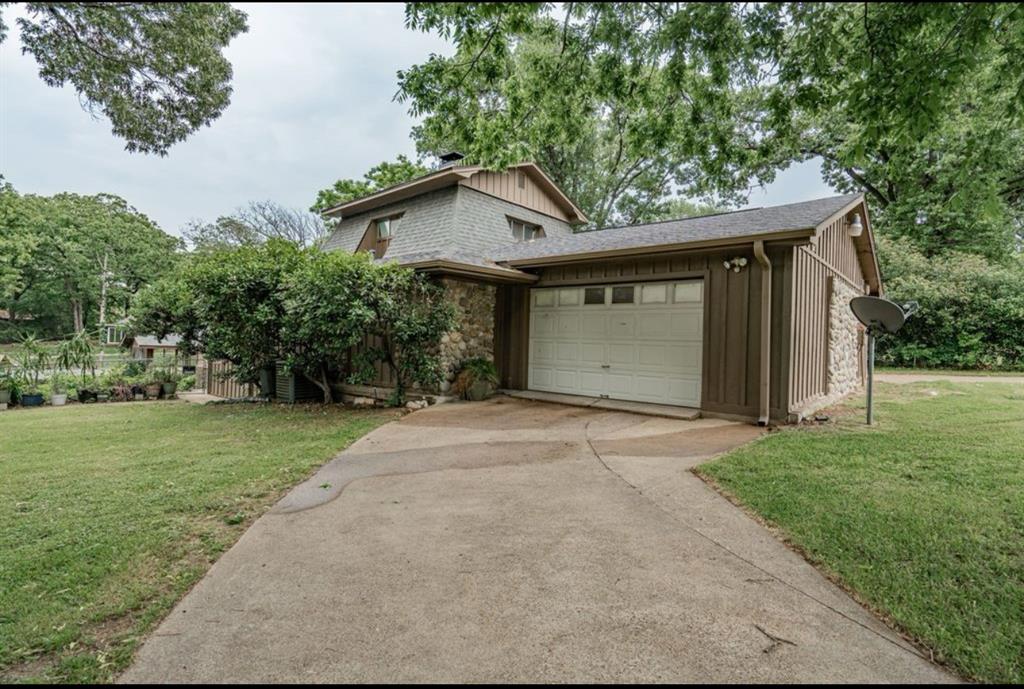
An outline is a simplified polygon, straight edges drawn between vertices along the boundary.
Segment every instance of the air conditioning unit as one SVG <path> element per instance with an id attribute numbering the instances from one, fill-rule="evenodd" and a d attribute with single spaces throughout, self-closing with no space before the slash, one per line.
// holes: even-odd
<path id="1" fill-rule="evenodd" d="M 278 401 L 290 404 L 301 401 L 319 401 L 323 399 L 323 394 L 321 390 L 304 376 L 289 370 L 284 361 L 278 361 L 276 368 L 275 395 Z"/>

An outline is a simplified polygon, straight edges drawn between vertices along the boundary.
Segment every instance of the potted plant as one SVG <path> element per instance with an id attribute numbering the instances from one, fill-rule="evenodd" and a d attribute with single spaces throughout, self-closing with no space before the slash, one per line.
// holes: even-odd
<path id="1" fill-rule="evenodd" d="M 95 369 L 96 361 L 95 350 L 87 334 L 84 330 L 71 338 L 60 343 L 55 351 L 55 363 L 57 368 L 73 374 L 77 370 L 81 378 L 80 383 L 77 387 L 79 401 L 84 403 L 96 397 L 97 391 L 94 387 L 97 381 Z"/>
<path id="2" fill-rule="evenodd" d="M 14 402 L 18 401 L 20 388 L 19 383 L 19 377 L 15 374 L 8 370 L 0 371 L 0 409 L 6 408 L 6 406 Z"/>
<path id="3" fill-rule="evenodd" d="M 91 377 L 83 376 L 77 386 L 77 398 L 79 403 L 86 403 L 96 400 L 99 392 L 100 385 L 99 380 L 95 377 Z"/>
<path id="4" fill-rule="evenodd" d="M 497 370 L 493 362 L 483 357 L 475 357 L 463 361 L 453 387 L 454 391 L 461 396 L 473 401 L 478 401 L 488 398 L 494 391 L 498 382 Z"/>
<path id="5" fill-rule="evenodd" d="M 163 380 L 162 387 L 163 394 L 166 399 L 169 399 L 175 395 L 179 382 L 182 376 L 178 371 L 172 368 L 169 368 L 164 371 L 162 376 Z"/>
<path id="6" fill-rule="evenodd" d="M 49 381 L 50 389 L 50 402 L 52 406 L 64 406 L 67 401 L 69 385 L 68 376 L 59 373 L 52 376 Z"/>
<path id="7" fill-rule="evenodd" d="M 39 406 L 43 404 L 44 398 L 40 390 L 42 373 L 50 366 L 50 352 L 33 336 L 29 335 L 22 338 L 16 359 L 25 377 L 25 389 L 21 397 L 22 406 Z"/>
<path id="8" fill-rule="evenodd" d="M 144 382 L 145 396 L 149 399 L 158 399 L 162 391 L 163 383 L 163 376 L 159 370 L 155 370 L 145 377 Z"/>

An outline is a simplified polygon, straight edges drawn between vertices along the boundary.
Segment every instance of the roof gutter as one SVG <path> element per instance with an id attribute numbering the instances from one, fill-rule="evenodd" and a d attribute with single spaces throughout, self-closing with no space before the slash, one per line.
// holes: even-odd
<path id="1" fill-rule="evenodd" d="M 486 278 L 498 282 L 521 283 L 531 284 L 539 279 L 539 276 L 519 271 L 497 268 L 491 268 L 438 259 L 406 263 L 399 264 L 405 268 L 411 268 L 419 271 L 443 273 L 466 277 L 478 278 Z"/>
<path id="2" fill-rule="evenodd" d="M 753 244 L 753 253 L 761 268 L 761 299 L 760 348 L 760 372 L 758 425 L 767 427 L 770 417 L 770 382 L 771 342 L 771 291 L 772 269 L 771 263 L 765 252 L 763 240 L 756 240 Z"/>

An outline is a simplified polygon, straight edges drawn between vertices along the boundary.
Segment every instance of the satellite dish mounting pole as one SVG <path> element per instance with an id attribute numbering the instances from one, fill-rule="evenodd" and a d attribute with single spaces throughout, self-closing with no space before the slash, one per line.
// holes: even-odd
<path id="1" fill-rule="evenodd" d="M 868 360 L 867 392 L 866 409 L 866 422 L 869 426 L 873 424 L 873 379 L 875 355 L 875 339 L 873 329 L 869 328 L 867 332 Z"/>
<path id="2" fill-rule="evenodd" d="M 871 426 L 873 422 L 873 379 L 875 355 L 875 340 L 878 335 L 896 333 L 904 324 L 907 318 L 919 309 L 917 302 L 911 301 L 901 305 L 877 296 L 863 295 L 850 300 L 850 309 L 866 330 L 868 351 L 866 423 Z"/>

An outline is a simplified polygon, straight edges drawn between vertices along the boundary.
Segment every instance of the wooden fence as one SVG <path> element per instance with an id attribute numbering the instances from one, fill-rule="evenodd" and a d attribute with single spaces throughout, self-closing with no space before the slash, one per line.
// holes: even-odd
<path id="1" fill-rule="evenodd" d="M 207 394 L 218 397 L 227 398 L 241 398 L 258 396 L 259 391 L 257 386 L 250 384 L 241 384 L 234 377 L 234 366 L 228 361 L 208 361 L 206 367 L 205 385 Z"/>
<path id="2" fill-rule="evenodd" d="M 396 386 L 397 381 L 390 367 L 386 363 L 378 362 L 374 366 L 375 374 L 372 380 L 367 383 L 370 385 L 388 388 Z M 363 347 L 369 347 L 378 348 L 382 346 L 382 340 L 379 336 L 369 335 L 364 335 Z"/>

